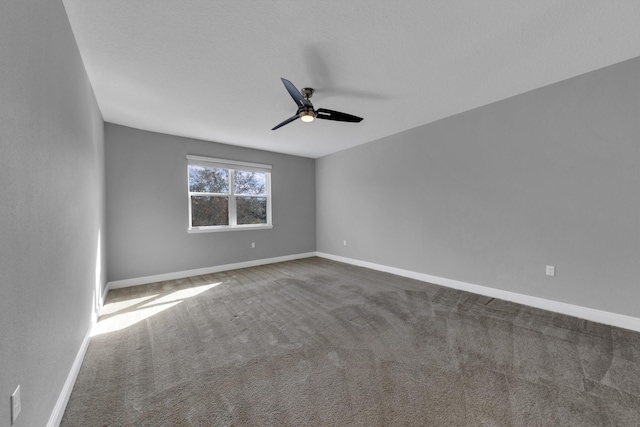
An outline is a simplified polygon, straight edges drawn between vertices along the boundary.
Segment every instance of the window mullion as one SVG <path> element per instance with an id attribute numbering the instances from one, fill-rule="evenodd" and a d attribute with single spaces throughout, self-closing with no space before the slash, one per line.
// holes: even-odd
<path id="1" fill-rule="evenodd" d="M 189 223 L 189 229 L 193 228 L 193 224 L 192 205 L 192 194 L 193 193 L 189 192 L 188 197 L 189 201 L 188 203 Z"/>
<path id="2" fill-rule="evenodd" d="M 217 193 L 197 192 L 189 192 L 189 197 L 196 196 L 200 196 L 219 197 L 226 197 L 230 194 L 228 193 Z"/>
<path id="3" fill-rule="evenodd" d="M 272 204 L 271 183 L 271 174 L 269 173 L 267 174 L 266 175 L 266 187 L 267 209 L 267 223 L 268 225 L 272 225 Z"/>
<path id="4" fill-rule="evenodd" d="M 235 189 L 235 172 L 233 169 L 229 169 L 229 225 L 234 228 L 237 224 L 236 204 Z"/>

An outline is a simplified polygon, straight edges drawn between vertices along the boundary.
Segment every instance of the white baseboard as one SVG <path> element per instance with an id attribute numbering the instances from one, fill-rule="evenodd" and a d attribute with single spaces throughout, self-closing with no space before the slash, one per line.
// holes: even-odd
<path id="1" fill-rule="evenodd" d="M 51 414 L 46 427 L 58 427 L 64 414 L 65 409 L 70 397 L 77 377 L 83 362 L 91 337 L 93 323 L 86 334 L 65 382 L 52 413 Z"/>
<path id="2" fill-rule="evenodd" d="M 182 271 L 142 277 L 108 282 L 105 292 L 115 289 L 169 280 L 174 280 L 189 277 L 231 270 L 275 263 L 316 256 L 316 252 L 304 253 L 284 256 L 243 262 L 221 265 L 210 267 Z"/>
<path id="3" fill-rule="evenodd" d="M 320 252 L 316 252 L 316 256 L 345 263 L 368 268 L 443 286 L 468 292 L 509 301 L 537 308 L 567 315 L 600 323 L 640 332 L 640 319 L 633 317 L 569 304 L 483 286 L 397 268 L 334 255 Z"/>

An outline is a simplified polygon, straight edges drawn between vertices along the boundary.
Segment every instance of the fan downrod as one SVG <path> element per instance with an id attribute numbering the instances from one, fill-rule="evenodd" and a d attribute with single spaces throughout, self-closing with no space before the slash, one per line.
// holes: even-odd
<path id="1" fill-rule="evenodd" d="M 305 87 L 306 88 L 302 88 L 300 92 L 307 101 L 311 98 L 314 92 L 314 90 L 313 88 Z"/>

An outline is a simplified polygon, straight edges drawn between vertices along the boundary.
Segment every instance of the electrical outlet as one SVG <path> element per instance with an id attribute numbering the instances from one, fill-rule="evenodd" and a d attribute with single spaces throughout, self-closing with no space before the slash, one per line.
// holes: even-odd
<path id="1" fill-rule="evenodd" d="M 343 240 L 343 245 L 346 246 L 347 245 L 347 241 L 345 240 Z"/>
<path id="2" fill-rule="evenodd" d="M 11 424 L 13 425 L 14 423 L 21 411 L 20 392 L 20 386 L 19 384 L 14 392 L 11 396 Z"/>
<path id="3" fill-rule="evenodd" d="M 255 242 L 252 242 L 251 244 L 251 248 L 255 248 Z"/>
<path id="4" fill-rule="evenodd" d="M 555 266 L 551 266 L 547 265 L 546 268 L 546 275 L 549 276 L 555 276 Z"/>

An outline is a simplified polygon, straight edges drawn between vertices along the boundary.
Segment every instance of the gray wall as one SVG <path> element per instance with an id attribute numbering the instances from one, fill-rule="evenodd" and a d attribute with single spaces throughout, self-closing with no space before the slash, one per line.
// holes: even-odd
<path id="1" fill-rule="evenodd" d="M 640 103 L 640 58 L 628 61 L 316 160 L 317 201 L 317 251 L 606 311 L 640 317 Z M 556 265 L 556 278 L 545 277 L 545 265 Z"/>
<path id="2" fill-rule="evenodd" d="M 106 123 L 105 127 L 108 233 L 107 237 L 108 281 L 114 281 L 234 263 L 315 251 L 315 172 L 313 159 L 298 157 L 155 133 Z M 274 228 L 267 230 L 250 230 L 188 234 L 187 154 L 197 155 L 273 165 L 272 178 L 272 209 Z M 256 249 L 251 249 L 251 242 L 256 242 Z"/>
<path id="3" fill-rule="evenodd" d="M 17 385 L 21 383 L 22 411 L 15 426 L 45 426 L 50 416 L 82 342 L 90 327 L 97 289 L 105 284 L 104 261 L 104 197 L 105 193 L 103 123 L 61 1 L 35 0 L 1 1 L 0 8 L 0 366 L 0 426 L 10 426 L 9 397 Z"/>

